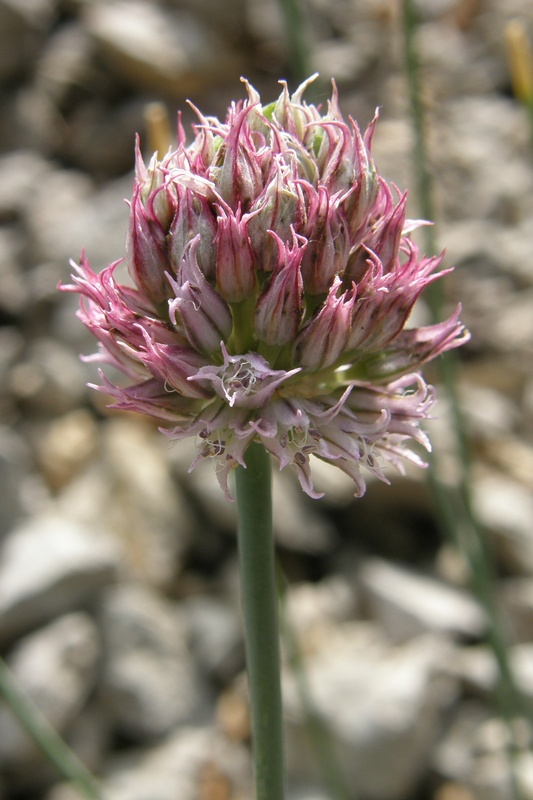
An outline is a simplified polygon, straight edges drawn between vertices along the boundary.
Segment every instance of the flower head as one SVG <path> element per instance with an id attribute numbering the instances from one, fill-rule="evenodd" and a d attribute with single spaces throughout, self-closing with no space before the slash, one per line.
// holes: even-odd
<path id="1" fill-rule="evenodd" d="M 311 455 L 332 463 L 353 478 L 358 496 L 365 490 L 362 466 L 384 480 L 383 467 L 388 461 L 400 468 L 406 459 L 422 463 L 412 444 L 430 445 L 420 426 L 434 403 L 434 392 L 419 375 L 420 365 L 469 338 L 456 313 L 439 325 L 406 330 L 410 310 L 425 287 L 446 272 L 438 271 L 443 257 L 421 257 L 409 233 L 423 222 L 406 220 L 406 199 L 378 175 L 370 152 L 375 118 L 363 135 L 353 119 L 345 120 L 339 109 L 336 86 L 324 112 L 302 100 L 307 81 L 291 97 L 285 84 L 278 100 L 265 107 L 254 88 L 246 83 L 248 98 L 231 106 L 224 121 L 198 114 L 192 143 L 188 144 L 180 123 L 177 148 L 145 165 L 137 147 L 137 169 L 131 208 L 126 261 L 131 283 L 118 282 L 115 262 L 97 275 L 83 256 L 72 285 L 63 288 L 81 294 L 80 318 L 101 343 L 98 359 L 119 369 L 131 380 L 127 387 L 112 384 L 104 375 L 101 390 L 115 398 L 114 407 L 147 413 L 170 424 L 165 430 L 172 438 L 196 437 L 199 460 L 214 459 L 220 483 L 228 495 L 227 475 L 240 463 L 250 442 L 259 440 L 283 468 L 292 466 L 306 492 L 315 498 L 310 466 Z"/>

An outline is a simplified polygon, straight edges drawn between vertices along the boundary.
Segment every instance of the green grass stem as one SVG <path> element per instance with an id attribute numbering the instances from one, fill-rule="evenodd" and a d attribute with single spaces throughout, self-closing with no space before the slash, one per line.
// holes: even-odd
<path id="1" fill-rule="evenodd" d="M 514 800 L 522 800 L 523 796 L 516 772 L 516 757 L 518 750 L 512 720 L 524 715 L 525 706 L 512 671 L 505 634 L 495 593 L 495 570 L 486 534 L 476 517 L 471 503 L 470 474 L 471 457 L 469 441 L 457 392 L 457 361 L 454 352 L 446 354 L 439 359 L 438 367 L 443 390 L 449 400 L 453 416 L 453 428 L 450 432 L 455 439 L 455 445 L 463 473 L 455 489 L 445 488 L 437 478 L 438 452 L 432 455 L 433 468 L 430 472 L 430 481 L 441 523 L 450 537 L 455 541 L 469 568 L 471 586 L 486 611 L 489 623 L 487 638 L 498 669 L 498 682 L 497 697 L 500 714 L 508 725 L 510 744 L 510 770 Z M 416 35 L 418 24 L 413 0 L 403 0 L 404 53 L 410 98 L 412 124 L 414 133 L 414 166 L 417 182 L 418 198 L 421 214 L 427 219 L 434 220 L 433 183 L 429 165 L 426 128 L 421 88 L 421 70 L 416 41 Z M 444 303 L 441 286 L 438 282 L 430 286 L 426 297 L 434 322 L 440 321 Z M 437 251 L 433 227 L 425 227 L 425 246 L 429 254 Z"/>
<path id="2" fill-rule="evenodd" d="M 60 775 L 65 779 L 87 800 L 104 800 L 104 796 L 96 779 L 87 769 L 50 724 L 39 709 L 20 687 L 12 673 L 4 661 L 0 658 L 0 692 L 3 696 L 7 705 L 29 737 L 55 767 Z"/>
<path id="3" fill-rule="evenodd" d="M 310 55 L 309 32 L 303 4 L 306 0 L 278 0 L 285 21 L 289 50 L 289 59 L 292 76 L 297 83 L 303 82 L 312 72 Z"/>
<path id="4" fill-rule="evenodd" d="M 247 668 L 252 725 L 252 740 L 255 772 L 256 800 L 285 800 L 285 786 L 284 746 L 279 643 L 278 605 L 272 518 L 271 475 L 270 456 L 261 444 L 252 443 L 245 454 L 246 468 L 238 467 L 236 473 L 239 554 Z"/>

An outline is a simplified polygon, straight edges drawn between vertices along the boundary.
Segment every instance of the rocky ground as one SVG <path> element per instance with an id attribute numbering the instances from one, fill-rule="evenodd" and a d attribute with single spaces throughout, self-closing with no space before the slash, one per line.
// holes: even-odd
<path id="1" fill-rule="evenodd" d="M 0 651 L 27 692 L 104 784 L 106 800 L 247 800 L 252 797 L 233 508 L 227 504 L 207 466 L 188 476 L 189 445 L 171 446 L 147 420 L 105 411 L 103 398 L 85 387 L 92 370 L 77 358 L 95 346 L 74 315 L 76 299 L 55 291 L 84 246 L 95 266 L 122 256 L 132 175 L 134 132 L 143 132 L 146 103 L 163 99 L 172 117 L 188 96 L 208 114 L 223 114 L 231 98 L 243 95 L 239 75 L 246 75 L 267 100 L 276 95 L 278 78 L 291 76 L 287 37 L 276 0 L 0 0 Z M 351 485 L 322 468 L 317 479 L 328 491 L 325 501 L 308 501 L 288 475 L 275 476 L 277 540 L 288 581 L 285 685 L 291 800 L 334 800 L 320 767 L 328 748 L 313 749 L 291 656 L 293 636 L 299 642 L 314 706 L 330 727 L 329 749 L 352 800 L 503 800 L 510 797 L 505 753 L 507 733 L 491 699 L 497 671 L 486 644 L 487 616 L 468 587 L 468 570 L 454 545 L 442 537 L 425 475 L 411 474 L 388 487 L 371 482 L 365 499 L 353 500 Z M 457 271 L 446 281 L 450 308 L 460 296 L 473 341 L 459 354 L 460 393 L 472 442 L 474 503 L 493 549 L 511 657 L 524 698 L 524 718 L 516 721 L 517 739 L 525 745 L 518 764 L 527 797 L 533 797 L 533 759 L 527 752 L 532 733 L 526 720 L 533 695 L 533 173 L 527 114 L 512 96 L 502 33 L 508 20 L 519 18 L 533 39 L 533 8 L 528 0 L 427 0 L 421 4 L 420 52 L 423 59 L 438 221 L 437 237 Z M 411 136 L 397 3 L 392 0 L 307 0 L 305 20 L 313 68 L 338 80 L 343 109 L 365 125 L 381 105 L 375 155 L 380 172 L 403 188 L 412 185 Z M 73 793 L 27 741 L 6 707 L 0 706 L 0 800 L 73 800 Z M 449 435 L 443 401 L 433 435 L 445 454 Z M 455 461 L 445 455 L 443 477 L 453 480 Z"/>

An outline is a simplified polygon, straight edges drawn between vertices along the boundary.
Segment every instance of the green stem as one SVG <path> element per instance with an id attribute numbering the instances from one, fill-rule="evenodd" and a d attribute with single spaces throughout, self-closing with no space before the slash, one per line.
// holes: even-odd
<path id="1" fill-rule="evenodd" d="M 278 608 L 272 518 L 271 475 L 270 457 L 261 444 L 252 443 L 246 451 L 246 468 L 238 467 L 236 473 L 239 554 L 248 679 L 251 710 L 256 792 L 256 800 L 283 800 L 285 796 L 285 779 L 279 641 Z"/>
<path id="2" fill-rule="evenodd" d="M 254 294 L 240 303 L 235 303 L 231 304 L 231 310 L 233 318 L 233 328 L 229 343 L 230 352 L 241 353 L 245 353 L 255 348 L 255 341 L 253 325 L 254 313 L 256 298 Z"/>
<path id="3" fill-rule="evenodd" d="M 3 660 L 0 658 L 0 691 L 10 709 L 22 727 L 51 763 L 57 768 L 58 772 L 78 790 L 82 796 L 88 800 L 103 800 L 103 794 L 96 780 L 50 724 L 37 707 L 18 685 L 13 675 Z"/>
<path id="4" fill-rule="evenodd" d="M 279 0 L 280 6 L 285 19 L 289 48 L 289 54 L 292 76 L 298 82 L 303 82 L 311 73 L 309 53 L 309 39 L 305 16 L 301 7 L 301 0 Z"/>
<path id="5" fill-rule="evenodd" d="M 452 431 L 463 474 L 458 482 L 458 488 L 447 491 L 437 478 L 437 453 L 432 454 L 431 460 L 434 468 L 430 470 L 430 482 L 441 522 L 446 531 L 456 542 L 468 565 L 472 587 L 486 611 L 489 622 L 488 639 L 499 673 L 497 696 L 501 715 L 508 725 L 510 744 L 510 769 L 513 795 L 517 800 L 521 800 L 523 796 L 516 769 L 517 746 L 512 723 L 514 718 L 523 715 L 524 704 L 511 667 L 502 623 L 495 595 L 495 572 L 485 532 L 479 523 L 472 507 L 470 482 L 471 462 L 470 445 L 458 397 L 456 359 L 454 353 L 448 353 L 439 359 L 440 378 L 450 403 L 454 423 Z M 433 186 L 430 172 L 420 76 L 420 66 L 415 39 L 418 24 L 413 0 L 403 0 L 403 25 L 406 69 L 409 87 L 412 120 L 415 140 L 414 147 L 419 206 L 423 217 L 430 220 L 435 219 L 432 190 Z M 426 296 L 434 322 L 440 321 L 443 304 L 442 290 L 437 281 L 430 286 Z M 436 242 L 432 226 L 424 228 L 426 251 L 437 252 Z"/>

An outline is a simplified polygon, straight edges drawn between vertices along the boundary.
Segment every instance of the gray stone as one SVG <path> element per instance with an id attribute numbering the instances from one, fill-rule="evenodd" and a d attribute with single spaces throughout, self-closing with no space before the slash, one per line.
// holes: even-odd
<path id="1" fill-rule="evenodd" d="M 517 104 L 501 95 L 470 95 L 454 99 L 441 108 L 442 124 L 438 126 L 439 137 L 438 146 L 434 148 L 434 166 L 441 173 L 437 187 L 445 216 L 452 220 L 474 217 L 506 224 L 514 223 L 523 217 L 525 199 L 531 191 L 533 179 L 529 171 L 523 169 L 522 160 L 529 144 L 526 120 Z M 500 171 L 495 182 L 492 167 L 493 163 L 505 163 L 505 170 Z M 439 152 L 446 160 L 446 164 L 440 163 Z"/>
<path id="2" fill-rule="evenodd" d="M 35 86 L 38 91 L 46 95 L 59 109 L 68 103 L 68 95 L 76 88 L 88 88 L 96 76 L 96 71 L 91 62 L 92 58 L 92 43 L 85 29 L 77 20 L 60 26 L 48 39 L 38 62 L 35 74 Z"/>
<path id="3" fill-rule="evenodd" d="M 249 797 L 251 792 L 250 760 L 248 751 L 238 744 L 231 742 L 209 726 L 184 726 L 159 745 L 147 750 L 114 760 L 106 774 L 104 784 L 106 800 L 197 800 L 201 797 Z"/>
<path id="4" fill-rule="evenodd" d="M 11 392 L 27 412 L 31 411 L 36 417 L 53 416 L 70 411 L 78 406 L 86 394 L 85 382 L 86 378 L 84 367 L 68 345 L 56 339 L 44 336 L 33 341 L 22 359 L 12 367 L 8 377 L 8 385 Z"/>
<path id="5" fill-rule="evenodd" d="M 222 5 L 218 0 L 182 0 L 180 5 L 189 10 L 205 28 L 217 32 L 217 35 L 222 35 L 224 40 L 238 46 L 242 44 L 243 37 L 247 35 L 246 12 L 250 0 L 230 0 Z"/>
<path id="6" fill-rule="evenodd" d="M 96 4 L 88 8 L 85 15 L 87 29 L 97 42 L 105 59 L 115 74 L 137 89 L 140 87 L 174 97 L 196 92 L 213 80 L 219 82 L 229 71 L 237 66 L 235 57 L 227 49 L 224 43 L 214 32 L 209 30 L 192 16 L 182 11 L 167 9 L 133 0 L 123 0 L 110 4 Z"/>
<path id="7" fill-rule="evenodd" d="M 357 787 L 358 793 L 369 800 L 399 800 L 411 796 L 424 772 L 428 756 L 441 731 L 444 721 L 444 709 L 456 694 L 455 684 L 436 676 L 436 671 L 447 647 L 446 641 L 434 636 L 418 638 L 401 647 L 392 647 L 381 638 L 376 629 L 362 623 L 346 623 L 325 631 L 321 641 L 315 637 L 312 651 L 302 641 L 302 647 L 306 653 L 305 672 L 314 708 L 323 718 L 329 730 L 335 759 L 347 785 Z M 294 676 L 287 676 L 284 686 L 288 731 L 288 770 L 293 779 L 317 778 L 317 755 L 310 745 Z"/>
<path id="8" fill-rule="evenodd" d="M 6 642 L 49 620 L 58 614 L 71 610 L 93 598 L 103 586 L 113 581 L 116 575 L 118 562 L 118 551 L 108 536 L 99 529 L 92 529 L 68 519 L 56 515 L 52 512 L 27 520 L 11 531 L 2 542 L 0 562 L 0 642 Z"/>
<path id="9" fill-rule="evenodd" d="M 9 531 L 24 513 L 23 490 L 23 483 L 29 468 L 29 454 L 26 441 L 14 431 L 0 425 L 0 538 Z"/>
<path id="10" fill-rule="evenodd" d="M 519 412 L 516 405 L 510 397 L 506 397 L 502 392 L 483 386 L 479 386 L 472 383 L 464 383 L 460 389 L 461 405 L 465 421 L 472 436 L 489 442 L 505 435 L 509 435 L 516 427 L 519 421 Z"/>
<path id="11" fill-rule="evenodd" d="M 54 0 L 25 0 L 21 2 L 14 0 L 1 0 L 0 5 L 0 82 L 4 83 L 23 73 L 28 64 L 36 60 L 39 50 L 39 46 L 44 34 L 51 25 L 55 17 L 56 7 Z"/>
<path id="12" fill-rule="evenodd" d="M 461 680 L 468 688 L 476 690 L 480 694 L 489 695 L 496 691 L 499 680 L 499 670 L 493 653 L 486 645 L 473 647 L 457 649 L 450 658 L 445 661 L 442 666 L 448 673 Z M 528 642 L 508 647 L 508 660 L 519 692 L 529 701 L 533 696 L 533 643 Z"/>
<path id="13" fill-rule="evenodd" d="M 30 300 L 30 294 L 27 288 L 26 279 L 22 267 L 22 260 L 23 240 L 18 229 L 14 226 L 0 227 L 0 312 L 13 316 L 17 316 L 26 310 Z"/>
<path id="14" fill-rule="evenodd" d="M 47 626 L 22 639 L 10 653 L 7 663 L 17 683 L 57 732 L 65 732 L 82 709 L 95 682 L 100 654 L 99 636 L 95 625 L 87 615 L 82 613 L 74 613 L 62 617 Z M 9 766 L 10 771 L 27 769 L 29 763 L 38 757 L 38 752 L 9 709 L 4 704 L 0 709 L 0 765 Z"/>
<path id="15" fill-rule="evenodd" d="M 486 615 L 479 603 L 464 591 L 430 577 L 379 559 L 369 559 L 363 563 L 359 573 L 359 581 L 366 604 L 371 616 L 393 641 L 401 642 L 426 632 L 444 633 L 459 638 L 478 639 L 483 635 L 487 624 Z"/>
<path id="16" fill-rule="evenodd" d="M 195 535 L 197 524 L 184 494 L 172 479 L 168 457 L 168 441 L 151 425 L 125 414 L 110 421 L 104 430 L 103 447 L 103 464 L 107 473 L 105 489 L 107 493 L 104 503 L 110 522 L 124 547 L 125 563 L 129 568 L 129 575 L 159 585 L 166 585 L 172 582 L 179 571 L 188 548 Z"/>
<path id="17" fill-rule="evenodd" d="M 504 721 L 493 716 L 488 709 L 477 702 L 471 701 L 462 704 L 454 715 L 445 735 L 436 747 L 432 761 L 435 773 L 442 778 L 465 787 L 471 800 L 511 800 L 515 797 L 510 773 L 509 732 Z M 533 790 L 533 759 L 530 751 L 532 734 L 524 720 L 514 724 L 513 735 L 520 750 L 515 755 L 514 768 L 516 776 L 520 782 L 524 798 L 531 798 Z"/>
<path id="18" fill-rule="evenodd" d="M 524 643 L 533 640 L 533 577 L 510 577 L 499 582 L 499 597 L 506 616 L 506 623 L 510 630 L 514 642 Z"/>
<path id="19" fill-rule="evenodd" d="M 139 740 L 149 740 L 167 733 L 176 726 L 197 720 L 205 714 L 209 698 L 206 694 L 188 648 L 186 621 L 177 607 L 141 585 L 130 584 L 113 589 L 104 599 L 101 610 L 101 621 L 106 653 L 101 682 L 101 694 L 108 716 L 117 730 L 131 738 Z"/>
<path id="20" fill-rule="evenodd" d="M 164 499 L 164 504 L 154 507 L 151 516 L 148 500 L 155 484 L 150 481 L 139 495 L 114 472 L 104 457 L 94 459 L 86 470 L 64 487 L 57 501 L 62 514 L 85 527 L 96 530 L 102 525 L 102 519 L 120 554 L 120 573 L 123 578 L 143 581 L 156 586 L 169 586 L 180 572 L 194 522 L 178 491 Z M 177 509 L 176 515 L 172 517 L 173 509 Z"/>
<path id="21" fill-rule="evenodd" d="M 285 613 L 291 624 L 297 631 L 302 641 L 309 641 L 322 631 L 335 627 L 340 623 L 355 619 L 358 604 L 354 587 L 345 577 L 338 575 L 332 575 L 316 583 L 298 583 L 288 587 L 285 599 Z"/>
<path id="22" fill-rule="evenodd" d="M 532 537 L 533 499 L 529 488 L 495 471 L 481 473 L 473 483 L 473 498 L 475 511 L 480 521 L 494 536 L 500 558 L 514 571 L 520 574 L 533 574 L 533 541 Z"/>
<path id="23" fill-rule="evenodd" d="M 183 604 L 183 609 L 186 615 L 190 636 L 191 650 L 197 662 L 205 674 L 225 685 L 242 667 L 244 656 L 244 647 L 241 620 L 237 613 L 224 599 L 203 595 L 186 598 Z"/>
<path id="24" fill-rule="evenodd" d="M 39 432 L 35 445 L 38 461 L 43 477 L 54 492 L 59 491 L 77 476 L 88 464 L 95 454 L 99 437 L 98 427 L 94 416 L 84 409 L 78 409 L 56 419 Z"/>
<path id="25" fill-rule="evenodd" d="M 53 262 L 61 265 L 61 271 L 56 277 L 67 282 L 69 274 L 69 259 L 78 260 L 83 249 L 87 249 L 87 256 L 98 270 L 123 255 L 129 211 L 123 198 L 131 195 L 132 177 L 130 176 L 109 183 L 97 192 L 93 182 L 85 173 L 73 170 L 58 170 L 51 173 L 46 180 L 36 184 L 26 207 L 26 220 L 35 248 L 43 262 Z M 132 139 L 132 163 L 133 159 L 133 143 Z"/>
<path id="26" fill-rule="evenodd" d="M 24 212 L 32 194 L 47 178 L 54 168 L 39 154 L 33 150 L 22 150 L 18 149 L 4 154 L 0 158 L 0 219 L 13 219 L 20 215 Z"/>

